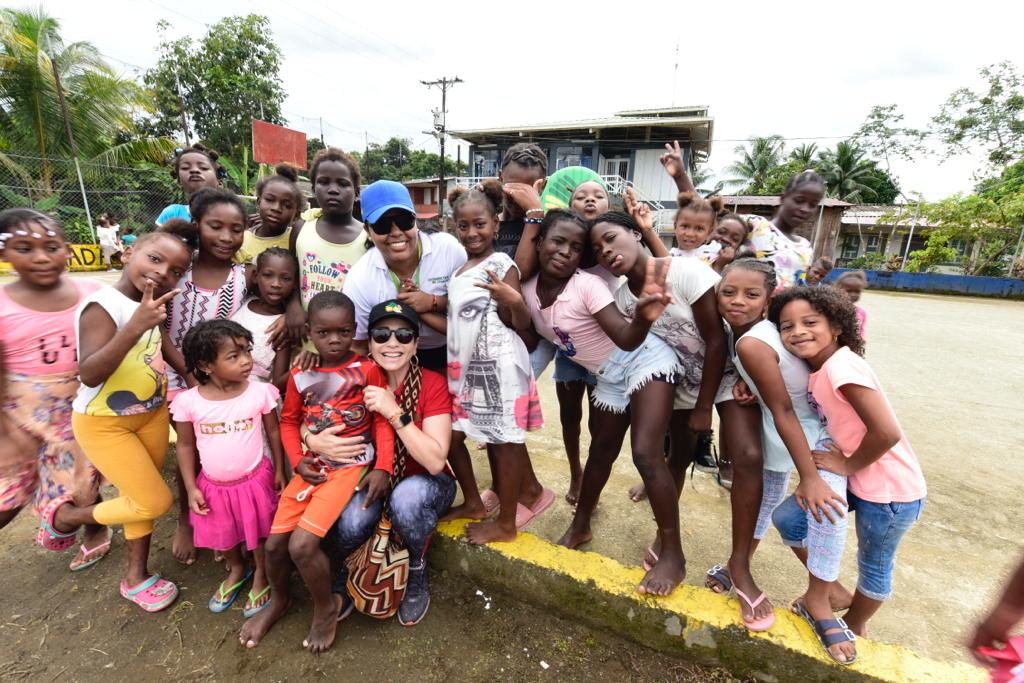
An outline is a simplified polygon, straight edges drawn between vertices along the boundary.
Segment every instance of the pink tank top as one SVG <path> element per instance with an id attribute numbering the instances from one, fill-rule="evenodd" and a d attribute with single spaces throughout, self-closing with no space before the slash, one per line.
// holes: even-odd
<path id="1" fill-rule="evenodd" d="M 3 345 L 3 365 L 8 372 L 33 375 L 49 375 L 77 371 L 77 339 L 75 329 L 75 313 L 80 301 L 103 286 L 96 280 L 81 278 L 71 278 L 79 293 L 78 303 L 68 309 L 52 312 L 41 312 L 26 308 L 10 298 L 5 287 L 0 287 L 0 339 Z"/>

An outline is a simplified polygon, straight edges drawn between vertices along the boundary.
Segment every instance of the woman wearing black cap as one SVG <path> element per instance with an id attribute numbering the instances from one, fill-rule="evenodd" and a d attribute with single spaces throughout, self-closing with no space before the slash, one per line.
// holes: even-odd
<path id="1" fill-rule="evenodd" d="M 401 479 L 390 493 L 389 506 L 391 522 L 410 554 L 410 570 L 406 593 L 397 615 L 400 624 L 411 626 L 423 619 L 430 604 L 425 567 L 427 544 L 441 516 L 448 510 L 455 496 L 455 481 L 447 464 L 451 433 L 451 404 L 446 378 L 438 373 L 422 368 L 416 360 L 420 323 L 419 317 L 413 308 L 397 300 L 389 300 L 378 304 L 370 310 L 368 318 L 369 354 L 386 373 L 389 388 L 369 387 L 363 391 L 367 408 L 386 417 L 396 432 L 396 467 L 400 457 L 399 449 L 404 450 L 404 471 Z M 341 558 L 346 558 L 369 538 L 382 514 L 383 500 L 388 494 L 387 472 L 375 471 L 367 475 L 337 522 L 337 539 Z M 358 456 L 364 445 L 333 435 L 337 428 L 306 436 L 308 448 L 336 460 L 340 458 Z M 342 619 L 351 613 L 354 605 L 346 590 L 347 573 L 344 564 L 333 589 L 343 597 Z"/>

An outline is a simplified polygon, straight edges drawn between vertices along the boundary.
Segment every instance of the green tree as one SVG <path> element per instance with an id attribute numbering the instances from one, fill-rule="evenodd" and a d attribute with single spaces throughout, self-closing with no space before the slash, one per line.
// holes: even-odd
<path id="1" fill-rule="evenodd" d="M 156 66 L 145 73 L 144 82 L 154 91 L 157 109 L 154 127 L 164 135 L 181 131 L 181 116 L 179 104 L 179 87 L 185 110 L 195 129 L 197 136 L 221 153 L 239 160 L 242 148 L 251 140 L 251 119 L 256 118 L 282 125 L 281 105 L 285 94 L 279 76 L 281 52 L 273 39 L 269 20 L 266 16 L 251 15 L 226 17 L 210 27 L 196 45 L 189 37 L 170 41 L 166 35 L 170 25 L 164 21 L 157 23 L 160 34 L 159 56 Z"/>
<path id="2" fill-rule="evenodd" d="M 817 143 L 804 143 L 791 150 L 788 156 L 788 160 L 800 162 L 806 168 L 811 168 L 814 164 L 818 148 Z"/>
<path id="3" fill-rule="evenodd" d="M 325 144 L 317 137 L 307 137 L 307 170 L 312 169 L 313 158 L 318 151 L 325 148 Z"/>
<path id="4" fill-rule="evenodd" d="M 726 184 L 743 187 L 742 194 L 762 195 L 767 194 L 766 188 L 774 170 L 783 163 L 784 143 L 782 137 L 777 135 L 751 138 L 748 144 L 735 147 L 733 152 L 740 156 L 739 160 L 726 167 L 725 172 L 732 174 L 733 178 L 726 180 Z"/>
<path id="5" fill-rule="evenodd" d="M 393 137 L 383 144 L 371 143 L 364 152 L 354 152 L 353 155 L 359 160 L 364 183 L 369 183 L 379 179 L 402 180 L 437 177 L 439 170 L 439 154 L 411 148 L 411 140 L 403 138 Z M 466 174 L 466 163 L 459 164 L 454 160 L 445 157 L 445 177 L 453 177 Z"/>
<path id="6" fill-rule="evenodd" d="M 886 173 L 891 173 L 891 162 L 894 158 L 912 162 L 926 152 L 923 142 L 925 135 L 923 131 L 901 125 L 904 118 L 903 114 L 899 113 L 895 104 L 873 106 L 865 120 L 850 139 L 856 143 L 874 157 L 881 159 Z"/>
<path id="7" fill-rule="evenodd" d="M 720 180 L 713 182 L 715 178 L 714 172 L 704 164 L 697 164 L 690 173 L 691 180 L 698 193 L 704 196 L 720 195 L 725 185 L 725 181 Z"/>
<path id="8" fill-rule="evenodd" d="M 936 131 L 947 146 L 946 156 L 970 152 L 974 146 L 984 149 L 990 168 L 1001 168 L 1024 156 L 1024 81 L 1011 62 L 1002 62 L 980 69 L 980 73 L 988 88 L 980 93 L 967 88 L 961 88 L 952 93 L 932 121 Z"/>
<path id="9" fill-rule="evenodd" d="M 896 178 L 892 176 L 889 172 L 881 168 L 873 161 L 871 163 L 873 167 L 870 174 L 868 174 L 860 181 L 873 192 L 872 201 L 876 203 L 886 205 L 894 203 L 898 197 L 902 196 L 902 192 Z"/>
<path id="10" fill-rule="evenodd" d="M 936 230 L 930 233 L 924 249 L 912 251 L 908 256 L 905 270 L 909 272 L 933 272 L 939 265 L 955 261 L 958 255 L 957 250 L 947 245 L 950 239 L 949 233 Z"/>
<path id="11" fill-rule="evenodd" d="M 46 197 L 66 183 L 69 175 L 66 164 L 54 165 L 54 160 L 70 158 L 71 150 L 57 93 L 52 64 L 56 61 L 68 111 L 68 117 L 80 157 L 110 164 L 163 160 L 174 147 L 173 141 L 138 136 L 133 117 L 135 112 L 147 106 L 148 96 L 136 83 L 119 78 L 92 44 L 85 42 L 63 43 L 59 21 L 41 12 L 1 9 L 0 17 L 0 162 L 19 178 L 37 198 Z M 38 173 L 12 158 L 11 153 L 39 157 Z"/>
<path id="12" fill-rule="evenodd" d="M 876 193 L 865 181 L 872 177 L 875 170 L 874 163 L 865 158 L 865 152 L 853 141 L 840 141 L 835 150 L 826 150 L 819 155 L 818 171 L 825 182 L 827 194 L 844 201 L 859 202 L 875 198 Z"/>

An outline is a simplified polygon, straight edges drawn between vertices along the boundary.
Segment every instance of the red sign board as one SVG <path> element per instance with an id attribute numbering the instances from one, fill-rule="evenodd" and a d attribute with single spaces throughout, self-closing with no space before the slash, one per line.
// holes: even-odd
<path id="1" fill-rule="evenodd" d="M 284 162 L 302 169 L 307 168 L 307 138 L 305 133 L 280 126 L 253 118 L 252 124 L 253 150 L 253 157 L 256 162 L 274 165 Z"/>

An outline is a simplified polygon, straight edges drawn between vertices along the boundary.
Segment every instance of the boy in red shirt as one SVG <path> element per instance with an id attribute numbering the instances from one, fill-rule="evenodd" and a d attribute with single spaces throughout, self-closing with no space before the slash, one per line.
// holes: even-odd
<path id="1" fill-rule="evenodd" d="M 313 624 L 303 646 L 314 654 L 325 650 L 332 645 L 341 602 L 331 591 L 330 563 L 319 544 L 350 500 L 361 478 L 377 455 L 372 468 L 392 474 L 395 434 L 385 418 L 366 409 L 362 391 L 368 386 L 387 387 L 385 375 L 373 361 L 350 350 L 356 326 L 354 306 L 348 297 L 337 291 L 317 293 L 308 306 L 307 332 L 320 357 L 320 367 L 309 371 L 292 370 L 288 380 L 281 418 L 281 439 L 296 474 L 283 492 L 266 545 L 267 569 L 273 594 L 264 611 L 248 621 L 240 634 L 241 643 L 253 648 L 290 605 L 288 584 L 293 566 L 298 569 L 314 600 Z M 301 427 L 313 433 L 338 425 L 345 426 L 339 437 L 363 436 L 367 441 L 366 453 L 352 461 L 337 464 L 304 449 Z"/>

